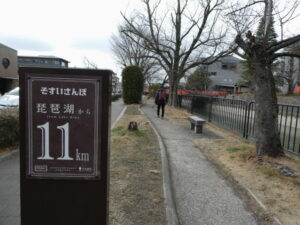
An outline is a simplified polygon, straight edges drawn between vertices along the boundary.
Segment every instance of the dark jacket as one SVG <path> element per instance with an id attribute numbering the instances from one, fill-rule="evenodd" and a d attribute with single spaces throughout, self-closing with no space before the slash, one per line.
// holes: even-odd
<path id="1" fill-rule="evenodd" d="M 165 91 L 166 90 L 159 90 L 156 94 L 155 100 L 155 104 L 159 105 L 164 104 L 166 104 L 168 99 L 168 97 Z"/>

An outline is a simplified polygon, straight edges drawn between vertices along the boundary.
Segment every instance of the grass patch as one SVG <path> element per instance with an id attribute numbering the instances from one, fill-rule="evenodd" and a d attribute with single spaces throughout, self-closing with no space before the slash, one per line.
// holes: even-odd
<path id="1" fill-rule="evenodd" d="M 257 171 L 265 175 L 267 179 L 268 178 L 275 178 L 273 177 L 279 178 L 284 177 L 274 168 L 272 168 L 268 166 L 262 165 L 258 165 L 256 168 Z"/>
<path id="2" fill-rule="evenodd" d="M 136 131 L 131 131 L 130 133 L 138 137 L 147 137 L 147 133 L 144 131 L 138 130 L 134 130 Z"/>
<path id="3" fill-rule="evenodd" d="M 166 225 L 166 220 L 165 209 L 162 185 L 162 181 L 160 153 L 156 137 L 144 115 L 138 114 L 137 106 L 130 106 L 116 126 L 112 131 L 111 165 L 110 168 L 110 225 L 148 225 L 152 224 L 159 225 Z M 127 128 L 129 121 L 136 121 L 139 126 L 137 131 L 129 131 Z"/>
<path id="4" fill-rule="evenodd" d="M 118 135 L 122 136 L 125 135 L 125 131 L 124 127 L 120 126 L 118 127 L 117 127 L 112 130 L 112 134 L 114 135 Z"/>
<path id="5" fill-rule="evenodd" d="M 236 147 L 230 147 L 226 149 L 228 152 L 233 152 L 242 151 L 249 150 L 251 149 L 247 146 L 236 146 L 238 147 L 234 146 Z"/>
<path id="6" fill-rule="evenodd" d="M 300 186 L 300 178 L 294 178 L 293 180 L 292 178 L 292 183 L 296 185 Z"/>
<path id="7" fill-rule="evenodd" d="M 126 127 L 123 126 L 119 126 L 117 127 L 112 130 L 112 134 L 115 135 L 120 136 L 129 135 L 133 135 L 139 137 L 147 137 L 147 132 L 146 132 L 142 130 L 138 130 L 130 131 L 124 128 Z"/>

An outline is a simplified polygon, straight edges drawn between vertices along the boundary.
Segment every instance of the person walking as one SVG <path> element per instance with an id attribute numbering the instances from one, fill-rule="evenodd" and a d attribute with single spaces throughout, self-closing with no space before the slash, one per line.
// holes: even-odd
<path id="1" fill-rule="evenodd" d="M 165 88 L 160 88 L 157 93 L 155 98 L 155 102 L 157 105 L 157 115 L 159 118 L 160 114 L 160 109 L 161 111 L 161 118 L 164 118 L 165 105 L 167 102 L 167 95 L 165 90 L 163 89 Z"/>

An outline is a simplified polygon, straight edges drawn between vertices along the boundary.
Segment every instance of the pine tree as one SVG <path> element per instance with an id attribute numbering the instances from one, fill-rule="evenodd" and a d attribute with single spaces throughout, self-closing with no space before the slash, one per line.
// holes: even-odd
<path id="1" fill-rule="evenodd" d="M 187 81 L 186 86 L 187 89 L 196 90 L 206 90 L 211 83 L 212 82 L 210 78 L 209 77 L 209 73 L 206 71 L 202 69 L 197 69 L 188 77 Z"/>
<path id="2" fill-rule="evenodd" d="M 251 62 L 250 62 L 247 60 L 243 60 L 242 62 L 242 66 L 243 70 L 241 75 L 243 79 L 247 80 L 249 83 L 249 85 L 251 85 L 252 73 L 252 69 Z M 261 42 L 263 41 L 265 25 L 265 21 L 264 17 L 262 17 L 259 23 L 256 33 L 255 41 L 257 42 Z M 269 35 L 267 38 L 267 44 L 272 44 L 276 42 L 277 42 L 277 38 L 278 36 L 275 30 L 274 25 L 274 19 L 272 15 L 271 19 L 271 23 Z M 278 63 L 279 62 L 274 62 L 272 67 L 276 67 L 276 66 Z"/>
<path id="3" fill-rule="evenodd" d="M 269 34 L 267 38 L 267 42 L 268 44 L 272 44 L 276 42 L 277 42 L 277 38 L 278 36 L 275 30 L 274 25 L 274 19 L 272 15 L 271 19 L 271 23 L 270 30 Z M 257 29 L 256 36 L 256 40 L 259 41 L 263 41 L 262 38 L 263 37 L 264 37 L 265 22 L 265 18 L 263 16 L 260 21 Z"/>

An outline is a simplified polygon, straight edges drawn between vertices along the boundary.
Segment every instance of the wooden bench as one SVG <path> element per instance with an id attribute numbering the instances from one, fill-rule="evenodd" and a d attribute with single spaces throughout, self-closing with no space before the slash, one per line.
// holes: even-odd
<path id="1" fill-rule="evenodd" d="M 194 130 L 196 134 L 197 133 L 202 133 L 202 129 L 204 124 L 205 124 L 206 121 L 196 116 L 189 116 L 188 119 L 191 123 L 191 130 Z"/>

